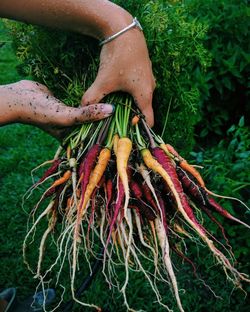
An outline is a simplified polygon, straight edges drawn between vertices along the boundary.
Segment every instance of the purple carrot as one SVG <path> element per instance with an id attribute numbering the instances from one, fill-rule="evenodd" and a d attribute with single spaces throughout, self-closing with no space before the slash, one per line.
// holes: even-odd
<path id="1" fill-rule="evenodd" d="M 185 191 L 192 199 L 200 204 L 206 205 L 207 201 L 207 192 L 201 187 L 195 183 L 195 182 L 185 170 L 178 166 L 176 168 L 176 172 L 181 182 L 182 186 Z"/>
<path id="2" fill-rule="evenodd" d="M 212 208 L 221 215 L 225 217 L 226 218 L 241 224 L 248 228 L 250 228 L 250 226 L 242 221 L 238 219 L 232 215 L 226 210 L 221 206 L 212 198 L 208 197 L 208 207 L 211 208 Z"/>
<path id="3" fill-rule="evenodd" d="M 96 210 L 95 197 L 97 192 L 100 187 L 102 187 L 102 186 L 104 182 L 104 176 L 102 176 L 102 178 L 100 182 L 99 181 L 98 185 L 94 190 L 91 196 L 91 213 L 88 225 L 88 227 L 89 229 L 92 224 L 94 219 L 94 215 Z"/>
<path id="4" fill-rule="evenodd" d="M 236 218 L 233 216 L 216 202 L 212 197 L 211 199 L 205 189 L 195 183 L 187 172 L 181 168 L 177 166 L 176 171 L 180 179 L 184 189 L 193 199 L 203 206 L 213 208 L 213 209 L 224 217 L 239 223 L 249 228 L 249 225 Z"/>
<path id="5" fill-rule="evenodd" d="M 56 172 L 59 166 L 62 161 L 61 159 L 55 159 L 52 164 L 51 167 L 48 168 L 45 172 L 43 176 L 41 177 L 39 181 L 34 184 L 37 185 L 44 181 L 45 179 Z"/>
<path id="6" fill-rule="evenodd" d="M 135 197 L 137 199 L 141 199 L 143 195 L 141 187 L 135 180 L 131 179 L 129 183 L 130 188 L 132 193 Z"/>
<path id="7" fill-rule="evenodd" d="M 197 271 L 195 264 L 186 256 L 179 250 L 177 249 L 178 248 L 172 245 L 170 245 L 171 249 L 181 258 L 185 261 L 189 263 L 192 266 L 193 270 L 193 275 L 194 273 L 195 277 L 198 277 L 197 274 L 196 270 Z"/>
<path id="8" fill-rule="evenodd" d="M 50 188 L 46 191 L 44 195 L 44 199 L 49 197 L 53 195 L 56 191 L 56 187 L 51 187 L 53 188 Z"/>
<path id="9" fill-rule="evenodd" d="M 105 184 L 106 199 L 106 210 L 105 208 L 107 219 L 110 221 L 111 220 L 110 209 L 109 209 L 112 202 L 113 196 L 113 184 L 111 179 L 108 179 Z"/>
<path id="10" fill-rule="evenodd" d="M 164 151 L 161 148 L 157 147 L 152 149 L 152 153 L 153 155 L 162 166 L 164 169 L 168 174 L 171 179 L 174 186 L 179 196 L 182 206 L 186 213 L 188 217 L 200 230 L 204 235 L 206 232 L 202 225 L 198 222 L 196 218 L 192 209 L 189 204 L 186 196 L 184 193 L 181 183 L 178 178 L 176 171 L 169 156 L 166 155 Z"/>
<path id="11" fill-rule="evenodd" d="M 143 193 L 143 197 L 144 197 L 146 202 L 156 211 L 154 212 L 159 212 L 159 210 L 156 203 L 154 197 L 153 199 L 152 193 L 150 189 L 146 183 L 142 183 L 141 186 Z"/>
<path id="12" fill-rule="evenodd" d="M 134 209 L 139 217 L 142 223 L 142 220 L 140 210 L 137 204 L 136 203 L 134 204 L 129 204 L 128 208 L 130 209 Z"/>
<path id="13" fill-rule="evenodd" d="M 212 214 L 206 206 L 201 205 L 201 209 L 205 212 L 212 222 L 214 222 L 220 229 L 225 240 L 228 247 L 232 250 L 232 248 L 230 244 L 229 245 L 229 241 L 226 236 L 224 227 L 222 225 Z"/>
<path id="14" fill-rule="evenodd" d="M 122 204 L 125 196 L 125 192 L 124 189 L 123 184 L 120 178 L 118 178 L 118 184 L 117 195 L 117 199 L 114 205 L 114 211 L 109 228 L 109 232 L 108 237 L 106 242 L 105 251 L 106 251 L 108 245 L 111 237 L 113 228 L 117 219 L 119 213 L 122 207 Z"/>
<path id="15" fill-rule="evenodd" d="M 155 220 L 156 216 L 155 212 L 152 209 L 152 208 L 147 205 L 146 204 L 144 201 L 140 200 L 138 201 L 137 202 L 137 206 L 141 215 L 145 217 L 147 220 L 151 221 Z"/>
<path id="16" fill-rule="evenodd" d="M 137 205 L 140 213 L 144 216 L 149 220 L 153 221 L 156 217 L 155 213 L 149 205 L 145 203 L 144 199 L 143 198 L 145 194 L 143 194 L 143 187 L 136 181 L 132 179 L 131 179 L 129 183 L 131 191 L 137 201 Z M 150 195 L 150 200 L 153 201 L 151 194 Z M 149 191 L 151 192 L 149 188 L 148 189 Z"/>
<path id="17" fill-rule="evenodd" d="M 90 175 L 93 169 L 95 164 L 100 150 L 100 145 L 98 144 L 94 144 L 89 150 L 85 156 L 79 168 L 79 174 L 80 178 L 83 174 L 83 177 L 81 181 L 81 191 L 83 198 L 88 184 Z"/>
<path id="18" fill-rule="evenodd" d="M 87 231 L 86 238 L 87 244 L 89 248 L 89 238 L 90 228 L 93 222 L 94 218 L 96 202 L 95 201 L 95 197 L 97 190 L 97 189 L 96 187 L 91 196 L 91 212 L 90 219 L 89 219 Z"/>

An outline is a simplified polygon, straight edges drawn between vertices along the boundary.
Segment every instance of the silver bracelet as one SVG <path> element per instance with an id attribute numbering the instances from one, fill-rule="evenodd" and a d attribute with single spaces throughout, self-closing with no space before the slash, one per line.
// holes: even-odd
<path id="1" fill-rule="evenodd" d="M 100 47 L 101 46 L 113 40 L 122 34 L 135 27 L 139 28 L 142 32 L 143 29 L 141 25 L 137 19 L 136 17 L 135 17 L 130 25 L 127 26 L 123 29 L 113 35 L 110 36 L 99 43 Z"/>

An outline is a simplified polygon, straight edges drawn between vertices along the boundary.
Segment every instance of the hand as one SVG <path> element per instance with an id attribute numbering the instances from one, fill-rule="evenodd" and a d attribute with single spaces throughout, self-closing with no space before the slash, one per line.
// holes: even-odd
<path id="1" fill-rule="evenodd" d="M 154 123 L 154 116 L 152 106 L 152 98 L 155 87 L 155 80 L 152 71 L 151 61 L 150 61 L 147 48 L 143 34 L 139 29 L 132 29 L 118 37 L 112 41 L 104 45 L 101 51 L 99 71 L 95 80 L 91 87 L 86 91 L 82 99 L 82 104 L 87 105 L 93 103 L 98 103 L 103 97 L 112 92 L 117 91 L 124 91 L 130 93 L 146 118 L 148 124 L 151 128 Z"/>
<path id="2" fill-rule="evenodd" d="M 146 118 L 147 123 L 153 127 L 154 119 L 152 105 L 152 95 L 155 88 L 155 84 L 148 52 L 143 33 L 138 28 L 133 28 L 112 41 L 103 46 L 100 57 L 100 65 L 97 77 L 93 84 L 87 91 L 83 97 L 82 104 L 86 105 L 99 102 L 106 94 L 120 90 L 130 93 Z M 43 5 L 41 10 L 41 0 L 0 0 L 0 16 L 19 20 L 73 31 L 88 35 L 100 40 L 106 38 L 127 26 L 132 22 L 132 18 L 131 14 L 122 8 L 110 1 L 104 0 L 84 0 L 78 1 L 70 0 L 66 1 L 56 0 L 43 0 Z"/>
<path id="3" fill-rule="evenodd" d="M 17 122 L 36 125 L 53 136 L 60 140 L 65 136 L 71 126 L 91 121 L 99 120 L 110 116 L 113 111 L 113 106 L 109 104 L 94 104 L 86 107 L 74 108 L 66 106 L 52 95 L 52 94 L 45 86 L 35 82 L 23 80 L 19 82 L 3 86 L 0 86 L 0 100 L 1 106 L 0 125 Z"/>

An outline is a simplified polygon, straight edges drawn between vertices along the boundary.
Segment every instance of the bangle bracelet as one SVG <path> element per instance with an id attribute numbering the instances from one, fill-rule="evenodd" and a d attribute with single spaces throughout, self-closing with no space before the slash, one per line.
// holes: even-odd
<path id="1" fill-rule="evenodd" d="M 143 29 L 141 25 L 137 19 L 136 17 L 135 17 L 130 25 L 126 26 L 125 28 L 110 36 L 99 43 L 100 47 L 101 46 L 113 40 L 124 33 L 133 28 L 136 27 L 140 29 L 142 31 Z"/>

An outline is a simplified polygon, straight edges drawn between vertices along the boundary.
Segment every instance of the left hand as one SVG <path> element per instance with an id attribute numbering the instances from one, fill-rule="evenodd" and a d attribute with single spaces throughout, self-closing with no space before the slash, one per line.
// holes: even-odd
<path id="1" fill-rule="evenodd" d="M 0 121 L 0 125 L 17 122 L 35 125 L 39 127 L 59 140 L 63 139 L 63 138 L 70 128 L 71 126 L 101 119 L 108 117 L 113 113 L 113 106 L 109 104 L 95 104 L 85 107 L 73 108 L 65 105 L 53 96 L 51 92 L 43 85 L 36 82 L 23 80 L 19 82 L 7 85 L 0 86 L 0 102 L 1 108 Z"/>

